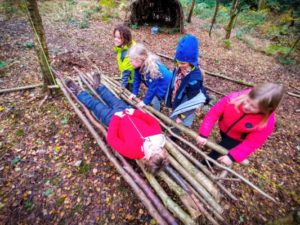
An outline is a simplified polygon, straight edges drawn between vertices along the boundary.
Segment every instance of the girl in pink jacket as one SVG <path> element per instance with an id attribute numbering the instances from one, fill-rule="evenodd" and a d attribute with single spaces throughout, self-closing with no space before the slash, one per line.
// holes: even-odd
<path id="1" fill-rule="evenodd" d="M 206 115 L 199 130 L 199 136 L 196 142 L 201 146 L 205 145 L 213 127 L 218 120 L 219 130 L 220 128 L 221 141 L 219 144 L 229 150 L 228 154 L 223 156 L 219 152 L 213 151 L 208 155 L 229 167 L 233 162 L 241 162 L 249 156 L 250 154 L 263 145 L 267 138 L 273 131 L 275 124 L 275 117 L 274 112 L 283 96 L 283 86 L 278 84 L 270 83 L 266 83 L 250 89 L 232 93 L 220 100 Z"/>

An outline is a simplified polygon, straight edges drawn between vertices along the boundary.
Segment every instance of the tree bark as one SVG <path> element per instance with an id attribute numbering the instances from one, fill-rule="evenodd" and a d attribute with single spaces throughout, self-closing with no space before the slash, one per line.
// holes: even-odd
<path id="1" fill-rule="evenodd" d="M 189 23 L 191 22 L 191 17 L 192 17 L 195 4 L 195 1 L 197 0 L 193 0 L 191 6 L 188 16 L 186 21 Z"/>
<path id="2" fill-rule="evenodd" d="M 28 0 L 27 3 L 29 15 L 28 15 L 34 36 L 35 44 L 35 50 L 38 57 L 38 59 L 40 66 L 43 78 L 44 85 L 43 88 L 44 90 L 48 90 L 48 86 L 51 85 L 55 85 L 56 83 L 50 67 L 49 60 L 49 55 L 47 46 L 46 41 L 45 34 L 43 26 L 41 17 L 39 13 L 37 2 L 36 0 Z"/>
<path id="3" fill-rule="evenodd" d="M 212 19 L 211 26 L 209 32 L 209 37 L 211 37 L 211 32 L 214 24 L 216 20 L 217 15 L 218 13 L 220 0 L 216 0 L 216 2 L 215 11 Z"/>
<path id="4" fill-rule="evenodd" d="M 231 30 L 232 30 L 235 19 L 238 13 L 237 7 L 238 5 L 238 0 L 232 0 L 232 6 L 230 12 L 230 19 L 228 24 L 226 28 L 225 27 L 226 33 L 225 39 L 229 39 L 231 35 Z"/>
<path id="5" fill-rule="evenodd" d="M 258 11 L 262 10 L 266 8 L 266 0 L 258 0 Z"/>

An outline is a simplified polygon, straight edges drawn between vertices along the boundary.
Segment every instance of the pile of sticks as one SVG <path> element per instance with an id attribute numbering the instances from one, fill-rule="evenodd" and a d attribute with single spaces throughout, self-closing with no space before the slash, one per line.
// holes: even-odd
<path id="1" fill-rule="evenodd" d="M 225 194 L 233 200 L 238 199 L 221 183 L 223 179 L 234 181 L 242 181 L 249 185 L 263 195 L 273 201 L 275 200 L 256 186 L 242 176 L 231 169 L 220 164 L 216 161 L 210 158 L 196 146 L 184 138 L 175 134 L 170 127 L 174 127 L 178 129 L 189 137 L 195 139 L 198 134 L 183 126 L 176 124 L 168 117 L 148 106 L 146 106 L 144 110 L 156 117 L 159 120 L 162 127 L 169 136 L 174 136 L 180 140 L 179 144 L 174 142 L 168 137 L 165 146 L 168 152 L 168 158 L 170 163 L 165 169 L 154 176 L 154 175 L 146 171 L 142 163 L 136 160 L 137 167 L 133 168 L 129 162 L 123 157 L 105 144 L 106 130 L 94 117 L 88 109 L 70 92 L 66 86 L 63 78 L 58 71 L 53 70 L 57 77 L 57 82 L 64 94 L 76 113 L 88 129 L 101 149 L 106 155 L 109 160 L 113 163 L 117 170 L 139 198 L 153 218 L 160 224 L 177 224 L 180 222 L 184 224 L 196 224 L 200 215 L 204 216 L 211 224 L 226 224 L 226 220 L 222 217 L 223 209 L 221 203 L 222 194 Z M 110 90 L 129 104 L 133 106 L 137 103 L 138 98 L 134 101 L 129 100 L 130 93 L 126 90 L 120 90 L 120 84 L 110 77 L 102 74 L 100 70 L 96 68 L 101 75 L 102 81 Z M 209 165 L 213 164 L 227 173 L 231 173 L 235 178 L 225 178 L 221 175 L 217 176 L 213 173 L 211 168 L 208 168 L 200 163 L 196 158 L 181 147 L 181 143 L 188 147 L 196 154 L 206 160 Z M 91 86 L 92 81 L 89 75 L 82 72 L 76 69 L 79 74 L 78 79 L 80 85 L 84 85 L 97 97 L 102 100 Z M 207 146 L 223 154 L 227 154 L 227 150 L 209 141 Z M 166 191 L 162 186 L 163 182 L 168 187 Z M 144 174 L 146 180 L 139 174 Z"/>

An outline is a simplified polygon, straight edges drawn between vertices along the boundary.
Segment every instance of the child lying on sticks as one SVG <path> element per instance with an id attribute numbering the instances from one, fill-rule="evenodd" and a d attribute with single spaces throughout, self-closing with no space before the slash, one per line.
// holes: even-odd
<path id="1" fill-rule="evenodd" d="M 85 106 L 94 113 L 94 114 L 104 125 L 108 127 L 107 138 L 108 144 L 116 151 L 127 158 L 140 160 L 150 172 L 155 173 L 166 166 L 167 162 L 167 156 L 165 148 L 164 150 L 165 141 L 165 137 L 162 133 L 159 123 L 155 118 L 148 114 L 139 110 L 132 108 L 123 101 L 118 98 L 105 86 L 101 82 L 101 78 L 99 74 L 93 74 L 93 86 L 104 102 L 105 104 L 91 96 L 90 94 L 77 85 L 71 80 L 67 80 L 66 84 L 68 87 Z"/>

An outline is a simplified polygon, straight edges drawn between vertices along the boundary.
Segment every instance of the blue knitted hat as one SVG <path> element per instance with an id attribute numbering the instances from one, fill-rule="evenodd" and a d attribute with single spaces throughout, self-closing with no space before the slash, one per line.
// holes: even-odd
<path id="1" fill-rule="evenodd" d="M 177 50 L 176 48 L 175 60 L 177 60 L 183 62 L 187 62 L 195 66 L 199 65 L 198 64 L 198 54 L 199 56 L 198 48 L 199 46 L 197 38 L 194 36 L 189 34 L 180 39 L 180 40 L 178 43 Z"/>

